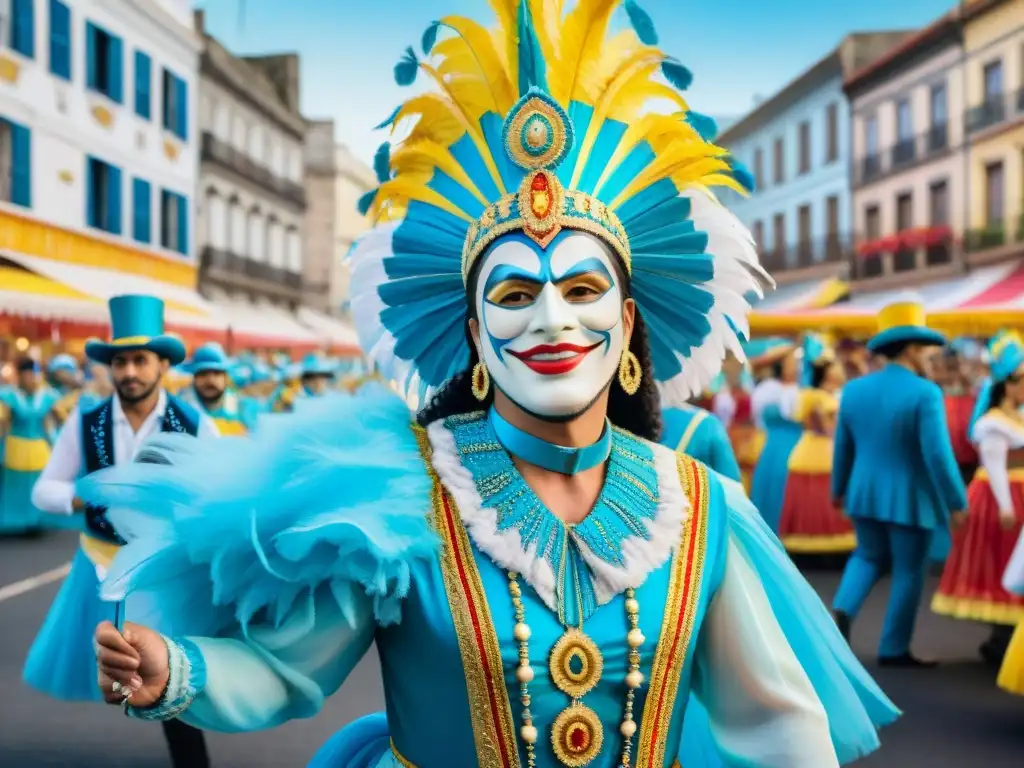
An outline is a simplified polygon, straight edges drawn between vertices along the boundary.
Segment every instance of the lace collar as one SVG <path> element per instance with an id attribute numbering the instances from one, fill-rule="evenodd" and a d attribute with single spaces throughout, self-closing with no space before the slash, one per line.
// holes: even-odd
<path id="1" fill-rule="evenodd" d="M 548 511 L 522 478 L 508 454 L 502 448 L 483 412 L 438 421 L 428 427 L 433 453 L 433 464 L 440 478 L 457 503 L 474 544 L 500 566 L 520 573 L 565 626 L 578 626 L 600 606 L 627 588 L 640 586 L 651 571 L 665 563 L 679 542 L 679 532 L 686 515 L 686 500 L 681 488 L 675 454 L 615 428 L 605 485 L 591 513 L 580 523 L 569 527 Z"/>

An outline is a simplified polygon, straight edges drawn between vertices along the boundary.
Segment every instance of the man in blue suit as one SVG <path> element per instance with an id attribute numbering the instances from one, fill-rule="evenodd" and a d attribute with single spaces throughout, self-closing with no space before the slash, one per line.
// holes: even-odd
<path id="1" fill-rule="evenodd" d="M 868 349 L 889 361 L 882 369 L 847 384 L 842 394 L 834 446 L 832 492 L 837 504 L 852 518 L 858 545 L 849 561 L 834 601 L 835 619 L 842 633 L 849 639 L 850 626 L 878 579 L 891 568 L 892 586 L 878 653 L 880 666 L 914 667 L 935 666 L 911 655 L 910 646 L 917 612 L 922 596 L 933 534 L 961 515 L 967 504 L 965 488 L 956 463 L 947 428 L 941 389 L 926 377 L 946 338 L 925 326 L 924 308 L 908 301 L 885 308 L 879 315 L 880 332 L 869 341 Z"/>

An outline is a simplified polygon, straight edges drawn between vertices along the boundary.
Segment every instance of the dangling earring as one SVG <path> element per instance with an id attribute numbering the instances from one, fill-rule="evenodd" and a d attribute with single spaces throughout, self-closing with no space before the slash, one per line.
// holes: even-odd
<path id="1" fill-rule="evenodd" d="M 477 362 L 472 371 L 472 393 L 478 401 L 483 402 L 487 397 L 490 387 L 490 381 L 489 372 L 485 364 L 481 361 Z"/>
<path id="2" fill-rule="evenodd" d="M 622 354 L 619 367 L 618 378 L 620 385 L 627 395 L 633 395 L 638 391 L 642 378 L 642 368 L 639 360 L 635 354 L 629 349 L 625 349 Z"/>

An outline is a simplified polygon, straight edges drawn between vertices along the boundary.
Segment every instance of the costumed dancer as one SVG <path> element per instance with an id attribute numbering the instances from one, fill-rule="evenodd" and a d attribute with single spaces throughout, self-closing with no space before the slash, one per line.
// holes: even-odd
<path id="1" fill-rule="evenodd" d="M 796 345 L 789 343 L 779 343 L 771 351 L 771 375 L 756 386 L 752 395 L 752 410 L 756 420 L 762 422 L 765 433 L 765 442 L 757 462 L 751 484 L 750 498 L 772 530 L 777 532 L 782 512 L 787 478 L 789 457 L 804 432 L 802 426 L 794 417 L 799 391 L 799 380 L 800 367 Z"/>
<path id="2" fill-rule="evenodd" d="M 1002 589 L 1002 579 L 1024 525 L 1024 418 L 1019 409 L 1024 403 L 1024 344 L 1014 336 L 1004 335 L 990 347 L 991 369 L 989 386 L 979 396 L 985 400 L 980 410 L 983 414 L 971 427 L 971 436 L 978 449 L 981 465 L 967 491 L 967 517 L 952 533 L 952 547 L 932 603 L 933 611 L 946 616 L 994 625 L 993 632 L 979 650 L 985 660 L 997 666 L 1001 663 L 1015 626 L 1024 619 L 1024 598 Z"/>
<path id="3" fill-rule="evenodd" d="M 804 424 L 804 433 L 789 457 L 787 481 L 778 535 L 789 552 L 804 554 L 824 554 L 847 553 L 853 550 L 856 542 L 851 521 L 840 508 L 834 507 L 831 486 L 833 445 L 839 402 L 837 395 L 844 382 L 844 371 L 832 348 L 815 335 L 807 335 L 804 341 L 802 358 L 805 387 L 801 390 L 793 416 Z"/>
<path id="4" fill-rule="evenodd" d="M 24 358 L 15 365 L 17 379 L 14 386 L 0 390 L 0 435 L 4 435 L 3 466 L 0 478 L 0 534 L 6 535 L 32 533 L 40 529 L 42 522 L 40 511 L 32 502 L 32 487 L 49 458 L 52 433 L 49 428 L 49 415 L 60 394 L 45 383 L 39 363 L 31 358 Z"/>
<path id="5" fill-rule="evenodd" d="M 429 64 L 408 51 L 397 72 L 407 84 L 418 70 L 436 75 L 446 93 L 415 96 L 393 118 L 418 117 L 408 138 L 377 168 L 384 180 L 368 199 L 375 225 L 353 252 L 352 303 L 361 342 L 385 377 L 436 395 L 413 427 L 405 400 L 373 383 L 350 395 L 302 399 L 289 417 L 269 416 L 254 435 L 219 451 L 163 437 L 163 465 L 123 467 L 84 480 L 80 492 L 112 507 L 111 517 L 150 533 L 122 550 L 104 587 L 107 595 L 147 592 L 180 634 L 167 639 L 130 623 L 131 643 L 107 623 L 97 630 L 104 694 L 115 703 L 129 686 L 128 715 L 151 719 L 175 717 L 203 728 L 244 732 L 315 714 L 376 641 L 389 711 L 353 722 L 330 741 L 313 766 L 665 766 L 700 744 L 680 738 L 690 691 L 703 699 L 716 742 L 730 764 L 824 768 L 858 758 L 877 747 L 875 725 L 897 714 L 842 641 L 827 613 L 735 483 L 658 444 L 658 382 L 680 402 L 716 373 L 724 348 L 740 349 L 730 321 L 746 330 L 747 294 L 765 281 L 750 234 L 705 189 L 750 178 L 695 129 L 707 120 L 691 112 L 669 116 L 642 112 L 649 95 L 681 97 L 653 76 L 659 66 L 678 82 L 682 67 L 628 32 L 605 40 L 615 1 L 579 0 L 563 21 L 555 3 L 499 2 L 501 27 L 494 35 L 467 18 L 448 17 L 425 35 Z"/>
<path id="6" fill-rule="evenodd" d="M 741 482 L 740 470 L 725 428 L 720 420 L 701 408 L 685 403 L 677 407 L 666 407 L 662 409 L 662 431 L 661 444 L 681 454 L 685 454 L 702 462 L 716 472 L 730 479 Z"/>
<path id="7" fill-rule="evenodd" d="M 334 380 L 334 366 L 323 356 L 316 353 L 309 353 L 304 358 L 299 369 L 299 374 L 296 378 L 297 385 L 290 386 L 285 384 L 277 396 L 272 407 L 274 412 L 291 412 L 299 399 L 322 396 L 329 391 Z"/>
<path id="8" fill-rule="evenodd" d="M 71 701 L 102 701 L 96 687 L 97 669 L 91 636 L 97 623 L 114 618 L 117 604 L 100 600 L 99 583 L 124 538 L 108 520 L 103 507 L 87 504 L 76 494 L 75 483 L 84 476 L 110 466 L 131 462 L 149 438 L 159 432 L 176 432 L 191 437 L 216 435 L 216 426 L 192 406 L 167 393 L 161 384 L 170 365 L 181 363 L 186 349 L 178 338 L 164 333 L 163 302 L 152 296 L 131 295 L 112 298 L 109 303 L 112 340 L 108 343 L 92 339 L 84 347 L 88 359 L 111 368 L 116 394 L 89 410 L 75 409 L 59 434 L 53 453 L 32 492 L 33 503 L 45 512 L 80 518 L 83 532 L 72 566 L 30 650 L 23 673 L 26 684 L 56 699 Z M 208 764 L 202 734 L 174 720 L 164 725 L 175 768 L 201 768 Z M 132 597 L 120 609 L 130 615 L 140 608 Z"/>
<path id="9" fill-rule="evenodd" d="M 910 301 L 891 304 L 879 313 L 879 332 L 868 341 L 868 351 L 889 361 L 884 368 L 848 383 L 843 389 L 835 438 L 832 480 L 834 503 L 852 518 L 858 544 L 847 564 L 834 603 L 836 622 L 848 638 L 850 627 L 877 581 L 891 568 L 892 584 L 878 652 L 880 665 L 912 667 L 935 666 L 911 654 L 911 640 L 923 589 L 934 530 L 949 526 L 950 517 L 966 509 L 966 493 L 951 449 L 941 390 L 928 379 L 933 361 L 946 341 L 943 335 L 926 327 L 924 306 Z"/>
<path id="10" fill-rule="evenodd" d="M 745 490 L 749 493 L 752 472 L 758 458 L 751 459 L 755 452 L 759 455 L 762 446 L 757 444 L 759 431 L 753 421 L 750 390 L 744 380 L 747 375 L 745 364 L 733 357 L 727 359 L 725 366 L 725 384 L 714 397 L 713 412 L 725 427 L 731 447 L 731 455 L 737 464 Z M 745 461 L 739 460 L 741 455 Z"/>
<path id="11" fill-rule="evenodd" d="M 1024 618 L 1018 623 L 1007 650 L 996 682 L 1005 691 L 1024 696 Z M 1024 529 L 1020 534 L 1014 551 L 1008 564 L 1001 584 L 1007 592 L 1024 597 Z"/>
<path id="12" fill-rule="evenodd" d="M 219 343 L 211 342 L 201 346 L 194 351 L 193 356 L 184 367 L 192 376 L 192 386 L 182 397 L 198 408 L 212 419 L 220 435 L 245 435 L 248 431 L 245 420 L 246 412 L 243 406 L 241 397 L 230 386 L 229 371 L 233 366 Z"/>

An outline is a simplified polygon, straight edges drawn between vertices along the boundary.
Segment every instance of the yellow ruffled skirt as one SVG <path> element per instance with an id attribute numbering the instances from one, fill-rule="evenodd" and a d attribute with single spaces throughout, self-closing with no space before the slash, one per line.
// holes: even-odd
<path id="1" fill-rule="evenodd" d="M 997 682 L 1000 688 L 1010 693 L 1024 696 L 1024 621 L 1017 626 L 1000 670 Z"/>

